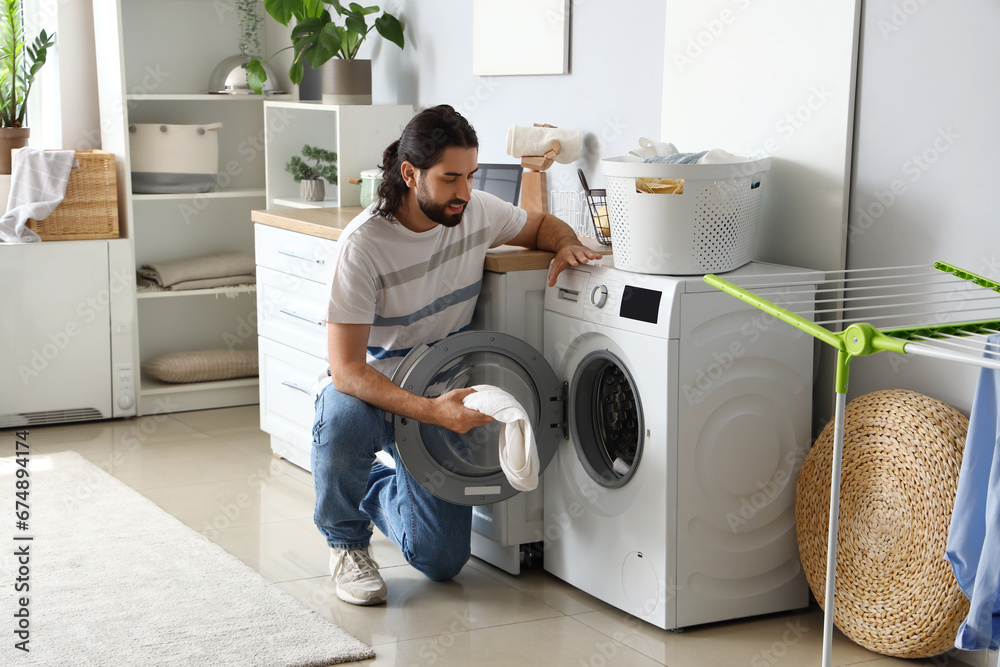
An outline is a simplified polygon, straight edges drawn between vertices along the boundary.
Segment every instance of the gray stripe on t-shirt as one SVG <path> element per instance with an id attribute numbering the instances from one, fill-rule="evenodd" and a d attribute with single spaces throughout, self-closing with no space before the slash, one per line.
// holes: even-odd
<path id="1" fill-rule="evenodd" d="M 490 229 L 483 228 L 447 246 L 433 255 L 426 261 L 391 273 L 380 275 L 376 278 L 376 288 L 383 289 L 394 287 L 421 278 L 446 262 L 459 256 L 471 249 L 490 242 Z"/>
<path id="2" fill-rule="evenodd" d="M 454 305 L 476 298 L 481 291 L 482 280 L 468 286 L 454 291 L 437 299 L 427 306 L 409 314 L 393 317 L 383 317 L 376 314 L 373 326 L 387 327 L 392 326 L 407 326 L 417 321 L 436 314 Z"/>

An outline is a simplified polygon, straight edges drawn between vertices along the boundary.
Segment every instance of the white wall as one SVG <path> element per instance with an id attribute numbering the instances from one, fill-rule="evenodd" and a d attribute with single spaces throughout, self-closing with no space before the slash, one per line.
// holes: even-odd
<path id="1" fill-rule="evenodd" d="M 996 193 L 997 157 L 1000 151 L 1000 87 L 995 85 L 1000 56 L 996 29 L 1000 22 L 1000 6 L 994 0 L 956 0 L 950 3 L 899 2 L 894 0 L 869 0 L 865 3 L 847 258 L 849 269 L 929 263 L 940 259 L 994 279 L 1000 279 L 1000 215 L 993 198 Z M 968 413 L 978 373 L 974 367 L 883 353 L 853 363 L 849 395 L 853 396 L 882 388 L 907 388 L 942 400 Z"/>
<path id="2" fill-rule="evenodd" d="M 721 148 L 740 155 L 772 156 L 772 164 L 764 185 L 764 205 L 755 259 L 824 270 L 843 269 L 854 102 L 858 1 L 806 2 L 799 0 L 669 0 L 665 24 L 663 113 L 662 134 L 684 152 Z"/>
<path id="3" fill-rule="evenodd" d="M 31 145 L 41 148 L 95 148 L 100 146 L 100 120 L 96 93 L 97 81 L 92 6 L 92 0 L 75 0 L 71 2 L 60 2 L 56 0 L 44 0 L 38 3 L 26 2 L 26 36 L 32 41 L 40 28 L 56 35 L 55 48 L 49 52 L 46 64 L 39 72 L 32 90 L 29 108 L 29 125 L 32 129 Z"/>
<path id="4" fill-rule="evenodd" d="M 369 40 L 361 52 L 374 55 L 374 103 L 409 103 L 421 108 L 443 103 L 451 104 L 470 120 L 480 137 L 480 162 L 519 162 L 505 153 L 506 132 L 509 125 L 529 125 L 539 122 L 586 132 L 584 158 L 571 165 L 556 164 L 548 171 L 549 189 L 581 190 L 575 169 L 583 168 L 592 187 L 604 187 L 598 159 L 627 153 L 642 136 L 659 137 L 663 58 L 663 28 L 666 4 L 663 0 L 572 1 L 570 75 L 477 77 L 472 75 L 472 4 L 466 0 L 421 0 L 405 2 L 388 2 L 382 5 L 406 23 L 406 51 L 382 40 Z"/>

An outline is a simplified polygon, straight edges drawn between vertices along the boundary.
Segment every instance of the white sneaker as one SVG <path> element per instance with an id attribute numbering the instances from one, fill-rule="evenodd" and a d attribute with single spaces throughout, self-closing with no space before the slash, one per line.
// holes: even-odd
<path id="1" fill-rule="evenodd" d="M 385 603 L 387 592 L 386 586 L 378 570 L 378 565 L 370 556 L 367 549 L 342 550 L 331 547 L 330 567 L 332 576 L 336 583 L 337 596 L 343 601 L 357 605 L 375 605 Z"/>

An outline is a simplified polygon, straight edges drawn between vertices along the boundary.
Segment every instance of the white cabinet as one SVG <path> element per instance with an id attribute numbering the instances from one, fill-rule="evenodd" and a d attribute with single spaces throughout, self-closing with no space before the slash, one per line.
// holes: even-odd
<path id="1" fill-rule="evenodd" d="M 335 248 L 334 241 L 257 223 L 255 227 L 258 284 L 257 317 L 259 337 L 261 429 L 270 434 L 273 453 L 309 471 L 314 407 L 312 388 L 329 367 L 326 338 L 327 275 Z"/>
<path id="2" fill-rule="evenodd" d="M 315 102 L 277 101 L 268 100 L 264 105 L 267 156 L 266 161 L 267 209 L 359 206 L 361 185 L 350 184 L 347 179 L 359 177 L 362 170 L 375 169 L 381 163 L 384 149 L 399 137 L 403 128 L 414 114 L 410 105 L 327 105 Z M 338 184 L 325 186 L 326 196 L 325 201 L 307 202 L 300 197 L 300 186 L 284 168 L 290 158 L 300 154 L 305 144 L 338 152 Z"/>
<path id="3" fill-rule="evenodd" d="M 223 251 L 241 251 L 253 257 L 254 243 L 250 212 L 265 206 L 264 103 L 260 96 L 208 94 L 209 79 L 217 63 L 238 52 L 239 30 L 237 13 L 232 4 L 199 0 L 94 0 L 103 147 L 117 154 L 123 236 L 132 242 L 136 269 L 151 262 L 174 260 Z M 161 353 L 205 349 L 256 349 L 257 341 L 254 287 L 210 289 L 177 292 L 137 290 L 136 299 L 136 339 L 140 364 Z M 128 127 L 137 123 L 184 124 L 223 123 L 219 133 L 219 178 L 211 192 L 192 194 L 132 194 L 131 187 Z M 143 414 L 257 403 L 257 378 L 205 383 L 167 384 L 142 376 L 139 381 L 138 411 Z M 264 51 L 273 52 L 272 45 L 287 39 L 279 25 L 266 18 Z"/>
<path id="4" fill-rule="evenodd" d="M 132 327 L 134 298 L 131 287 L 131 248 L 126 240 L 115 239 L 25 244 L 0 244 L 0 280 L 8 288 L 0 292 L 0 348 L 0 428 L 131 416 L 135 414 L 134 369 Z"/>

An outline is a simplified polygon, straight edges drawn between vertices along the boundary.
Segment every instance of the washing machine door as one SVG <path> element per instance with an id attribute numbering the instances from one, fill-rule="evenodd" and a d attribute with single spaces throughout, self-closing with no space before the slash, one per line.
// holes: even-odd
<path id="1" fill-rule="evenodd" d="M 519 339 L 496 332 L 470 331 L 454 335 L 433 345 L 414 348 L 403 360 L 392 377 L 396 384 L 419 396 L 435 397 L 452 390 L 481 384 L 497 386 L 511 394 L 525 410 L 534 431 L 541 473 L 550 462 L 561 439 L 565 422 L 561 386 L 553 370 L 538 351 Z M 394 414 L 395 436 L 398 452 L 406 468 L 418 483 L 437 497 L 460 505 L 483 505 L 503 501 L 519 492 L 510 484 L 500 466 L 499 439 L 505 424 L 496 421 L 460 435 L 441 427 Z"/>

